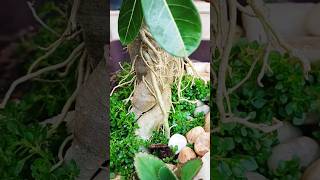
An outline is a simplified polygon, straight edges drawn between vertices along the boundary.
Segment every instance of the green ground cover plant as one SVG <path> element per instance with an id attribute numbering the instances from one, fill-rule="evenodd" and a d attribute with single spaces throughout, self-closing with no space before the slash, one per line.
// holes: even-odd
<path id="1" fill-rule="evenodd" d="M 65 102 L 71 94 L 75 86 L 75 74 L 70 72 L 64 78 L 60 77 L 58 72 L 54 72 L 40 76 L 40 77 L 22 86 L 23 95 L 18 99 L 14 101 L 10 101 L 5 108 L 0 110 L 0 132 L 1 136 L 0 149 L 0 179 L 15 180 L 26 179 L 47 180 L 45 179 L 56 180 L 64 179 L 69 180 L 73 179 L 78 175 L 79 171 L 74 162 L 66 163 L 62 166 L 52 171 L 51 169 L 58 161 L 57 153 L 62 142 L 67 136 L 66 128 L 62 127 L 58 128 L 57 132 L 51 136 L 48 136 L 48 127 L 40 124 L 43 120 L 59 114 Z M 33 60 L 43 55 L 43 51 L 39 46 L 47 47 L 57 36 L 44 29 L 40 28 L 34 33 L 17 42 L 17 49 L 15 53 L 16 58 L 25 60 L 21 68 L 24 73 L 33 62 Z M 65 10 L 71 5 L 69 3 L 57 4 L 51 1 L 43 4 L 38 10 L 39 17 L 47 20 L 48 26 L 54 27 L 55 31 L 61 33 L 67 22 L 67 18 L 60 13 Z M 66 42 L 54 53 L 48 58 L 42 61 L 38 66 L 45 66 L 51 64 L 60 62 L 70 54 L 70 50 L 78 44 L 78 39 Z M 77 69 L 73 65 L 70 69 Z M 52 79 L 47 82 L 46 79 Z"/>
<path id="2" fill-rule="evenodd" d="M 110 97 L 110 118 L 112 133 L 111 131 L 110 150 L 110 162 L 111 178 L 114 178 L 116 174 L 119 174 L 126 179 L 130 179 L 135 175 L 134 162 L 135 153 L 136 154 L 152 144 L 167 144 L 168 140 L 163 130 L 157 131 L 155 130 L 149 140 L 141 140 L 135 133 L 138 127 L 133 114 L 129 112 L 131 104 L 127 99 L 134 88 L 132 84 L 125 87 L 118 88 Z M 174 112 L 170 113 L 169 118 L 169 122 L 172 127 L 171 134 L 179 133 L 184 134 L 194 127 L 199 126 L 203 126 L 204 122 L 204 115 L 200 113 L 196 115 L 192 113 L 195 109 L 195 105 L 190 102 L 177 102 L 178 97 L 177 92 L 177 86 L 175 83 L 172 87 L 172 97 Z M 209 96 L 209 84 L 200 79 L 196 78 L 195 79 L 189 75 L 184 75 L 182 82 L 182 87 L 188 87 L 183 91 L 183 95 L 189 100 L 208 100 Z M 122 65 L 123 69 L 116 74 L 115 82 L 119 82 L 120 81 L 127 76 L 131 68 L 131 64 L 125 63 Z M 176 157 L 174 157 L 162 159 L 165 163 L 176 162 Z M 189 121 L 186 121 L 189 115 L 193 119 Z"/>
<path id="3" fill-rule="evenodd" d="M 250 117 L 250 122 L 261 123 L 271 125 L 273 118 L 289 122 L 301 128 L 306 118 L 306 113 L 319 113 L 320 87 L 320 83 L 319 68 L 315 66 L 309 74 L 309 79 L 305 79 L 301 65 L 286 54 L 282 55 L 275 51 L 271 51 L 268 59 L 269 67 L 261 81 L 263 85 L 262 88 L 257 82 L 257 78 L 260 72 L 263 62 L 259 60 L 249 79 L 240 87 L 230 94 L 230 99 L 232 111 L 240 117 Z M 219 131 L 214 132 L 211 139 L 212 151 L 211 160 L 212 178 L 223 179 L 245 179 L 245 173 L 249 171 L 256 171 L 270 179 L 300 179 L 302 174 L 302 170 L 299 166 L 299 159 L 296 158 L 289 161 L 281 162 L 276 172 L 269 170 L 266 162 L 271 154 L 272 147 L 279 144 L 276 131 L 268 133 L 239 124 L 233 123 L 218 123 L 219 115 L 215 102 L 212 106 L 212 118 L 213 128 L 220 127 Z M 232 67 L 227 83 L 228 87 L 232 87 L 238 83 L 246 76 L 254 61 L 263 51 L 263 46 L 255 42 L 250 43 L 243 39 L 233 46 L 230 56 L 230 67 Z M 210 93 L 216 94 L 216 86 L 214 86 Z M 219 60 L 214 56 L 214 63 L 218 63 Z M 214 69 L 218 67 L 213 65 Z"/>

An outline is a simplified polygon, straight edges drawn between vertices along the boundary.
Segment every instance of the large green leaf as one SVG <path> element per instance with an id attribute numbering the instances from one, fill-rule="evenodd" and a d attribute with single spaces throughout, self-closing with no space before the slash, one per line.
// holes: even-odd
<path id="1" fill-rule="evenodd" d="M 199 45 L 201 38 L 201 23 L 200 16 L 195 6 L 191 0 L 141 0 L 142 7 L 145 21 L 152 35 L 159 45 L 164 49 L 171 54 L 175 56 L 181 57 L 185 57 L 191 54 Z"/>
<path id="2" fill-rule="evenodd" d="M 124 0 L 121 7 L 119 16 L 118 21 L 118 31 L 121 43 L 125 45 L 129 44 L 130 43 L 135 39 L 139 32 L 141 25 L 142 25 L 143 15 L 141 7 L 141 1 L 139 0 Z"/>
<path id="3" fill-rule="evenodd" d="M 158 158 L 152 155 L 145 153 L 137 153 L 134 159 L 134 165 L 137 173 L 140 180 L 159 180 L 159 171 L 161 168 L 166 166 L 164 162 Z"/>
<path id="4" fill-rule="evenodd" d="M 181 180 L 192 180 L 194 176 L 196 176 L 202 166 L 202 160 L 200 159 L 192 159 L 194 160 L 190 160 L 182 166 L 181 171 Z"/>
<path id="5" fill-rule="evenodd" d="M 178 179 L 175 175 L 168 167 L 164 166 L 165 167 L 161 167 L 159 171 L 159 176 L 160 180 L 178 180 Z"/>

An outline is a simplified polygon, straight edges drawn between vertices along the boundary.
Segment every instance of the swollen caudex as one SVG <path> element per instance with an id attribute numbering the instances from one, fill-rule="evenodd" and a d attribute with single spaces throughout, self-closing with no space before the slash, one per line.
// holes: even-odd
<path id="1" fill-rule="evenodd" d="M 135 114 L 139 128 L 136 133 L 139 136 L 144 139 L 149 139 L 153 130 L 159 128 L 162 124 L 168 138 L 170 135 L 170 130 L 168 122 L 169 111 L 172 105 L 171 98 L 171 86 L 174 81 L 181 79 L 184 73 L 184 62 L 182 58 L 173 57 L 158 46 L 147 31 L 143 28 L 140 32 L 140 36 L 135 41 L 135 42 L 128 46 L 128 49 L 131 59 L 134 60 L 133 64 L 136 76 L 136 82 L 133 94 L 131 98 L 132 107 L 130 111 Z"/>

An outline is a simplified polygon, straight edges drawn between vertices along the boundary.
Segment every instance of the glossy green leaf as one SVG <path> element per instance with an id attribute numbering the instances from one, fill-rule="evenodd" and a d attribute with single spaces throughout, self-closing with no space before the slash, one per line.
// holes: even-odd
<path id="1" fill-rule="evenodd" d="M 134 159 L 134 165 L 137 173 L 140 180 L 148 180 L 152 179 L 157 180 L 159 179 L 158 174 L 159 176 L 159 171 L 161 168 L 166 166 L 164 162 L 158 158 L 152 155 L 145 153 L 137 153 Z"/>
<path id="2" fill-rule="evenodd" d="M 201 39 L 201 23 L 200 16 L 195 6 L 191 0 L 141 0 L 142 8 L 146 23 L 152 35 L 159 45 L 164 49 L 171 54 L 175 56 L 181 57 L 185 57 L 189 55 L 199 46 Z"/>
<path id="3" fill-rule="evenodd" d="M 181 171 L 181 180 L 192 180 L 194 176 L 196 176 L 202 166 L 202 160 L 200 159 L 192 159 L 194 160 L 190 160 L 182 166 Z"/>
<path id="4" fill-rule="evenodd" d="M 174 173 L 167 167 L 165 166 L 161 168 L 160 168 L 159 172 L 159 176 L 160 180 L 178 180 Z"/>
<path id="5" fill-rule="evenodd" d="M 118 33 L 122 44 L 126 45 L 130 43 L 135 39 L 139 32 L 142 23 L 143 17 L 143 15 L 141 7 L 141 1 L 139 0 L 124 0 L 121 7 L 119 16 L 118 21 Z"/>

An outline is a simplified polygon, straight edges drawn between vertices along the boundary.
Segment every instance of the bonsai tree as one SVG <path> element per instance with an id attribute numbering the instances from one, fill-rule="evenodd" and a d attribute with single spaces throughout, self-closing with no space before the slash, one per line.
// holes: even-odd
<path id="1" fill-rule="evenodd" d="M 128 99 L 131 99 L 132 107 L 130 111 L 135 114 L 139 128 L 136 133 L 143 139 L 148 139 L 151 135 L 153 130 L 163 124 L 168 139 L 170 135 L 170 130 L 168 120 L 168 113 L 171 107 L 171 86 L 173 82 L 180 82 L 184 73 L 184 69 L 186 65 L 192 66 L 191 61 L 187 58 L 199 46 L 201 39 L 201 23 L 199 14 L 195 6 L 191 0 L 125 0 L 122 4 L 118 21 L 118 31 L 121 43 L 127 46 L 133 68 L 131 73 L 134 73 L 134 79 L 127 79 L 116 86 L 111 93 L 117 88 L 128 84 L 129 83 L 134 83 L 134 90 Z M 187 100 L 182 98 L 179 95 L 180 100 Z"/>

